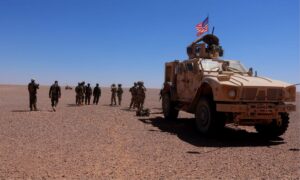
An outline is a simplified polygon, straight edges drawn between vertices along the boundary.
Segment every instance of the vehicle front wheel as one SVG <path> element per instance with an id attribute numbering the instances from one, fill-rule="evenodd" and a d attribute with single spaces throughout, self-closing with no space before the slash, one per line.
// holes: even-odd
<path id="1" fill-rule="evenodd" d="M 201 98 L 198 103 L 195 114 L 196 126 L 198 131 L 204 134 L 214 134 L 216 133 L 224 127 L 224 118 L 220 116 L 218 116 L 218 113 L 216 113 L 214 102 L 206 98 Z"/>
<path id="2" fill-rule="evenodd" d="M 286 131 L 288 127 L 289 121 L 289 117 L 288 113 L 282 113 L 280 114 L 281 118 L 281 122 L 279 123 L 275 120 L 270 123 L 271 124 L 264 125 L 260 124 L 256 125 L 255 126 L 256 131 L 261 134 L 268 137 L 277 137 L 283 135 Z"/>
<path id="3" fill-rule="evenodd" d="M 165 94 L 164 96 L 163 94 L 162 101 L 162 106 L 164 117 L 169 120 L 172 119 L 177 119 L 179 111 L 176 109 L 175 108 L 175 102 L 172 102 L 169 94 Z"/>

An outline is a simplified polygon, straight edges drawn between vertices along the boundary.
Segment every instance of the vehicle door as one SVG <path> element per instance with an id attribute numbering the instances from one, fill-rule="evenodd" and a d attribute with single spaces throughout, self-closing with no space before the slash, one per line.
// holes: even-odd
<path id="1" fill-rule="evenodd" d="M 199 65 L 198 61 L 193 61 L 186 63 L 187 70 L 186 73 L 186 93 L 184 93 L 188 96 L 184 97 L 190 102 L 192 101 L 197 92 L 198 87 L 200 86 L 201 80 L 201 75 L 199 71 Z"/>
<path id="2" fill-rule="evenodd" d="M 185 63 L 180 63 L 178 64 L 177 77 L 177 81 L 176 85 L 178 98 L 180 101 L 186 101 L 186 73 L 187 69 L 186 68 Z"/>

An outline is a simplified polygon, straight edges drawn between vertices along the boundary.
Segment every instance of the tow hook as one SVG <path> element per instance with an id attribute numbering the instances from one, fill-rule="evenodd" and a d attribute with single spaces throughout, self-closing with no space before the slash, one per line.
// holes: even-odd
<path id="1" fill-rule="evenodd" d="M 279 117 L 276 121 L 278 127 L 279 125 L 279 128 L 282 124 L 282 121 Z"/>
<path id="2" fill-rule="evenodd" d="M 239 124 L 239 120 L 238 115 L 234 114 L 233 117 L 233 121 L 235 126 L 238 126 Z"/>

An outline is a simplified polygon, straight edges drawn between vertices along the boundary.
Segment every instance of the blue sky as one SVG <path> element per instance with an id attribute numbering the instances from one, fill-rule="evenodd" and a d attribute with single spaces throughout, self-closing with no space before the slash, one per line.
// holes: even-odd
<path id="1" fill-rule="evenodd" d="M 176 59 L 187 59 L 186 46 L 196 39 L 195 25 L 203 20 L 209 14 L 210 29 L 215 25 L 215 33 L 219 38 L 225 52 L 225 58 L 240 60 L 248 67 L 252 67 L 261 75 L 293 83 L 300 83 L 299 36 L 299 0 L 285 0 L 205 0 L 153 0 L 149 1 L 137 0 L 108 0 L 104 1 L 95 0 L 0 0 L 0 84 L 27 84 L 33 76 L 42 84 L 50 84 L 57 79 L 62 85 L 69 84 L 73 85 L 80 81 L 84 80 L 93 84 L 99 82 L 101 86 L 108 86 L 112 83 L 122 83 L 126 86 L 130 86 L 135 80 L 143 80 L 147 87 L 161 87 L 164 74 L 164 62 Z"/>

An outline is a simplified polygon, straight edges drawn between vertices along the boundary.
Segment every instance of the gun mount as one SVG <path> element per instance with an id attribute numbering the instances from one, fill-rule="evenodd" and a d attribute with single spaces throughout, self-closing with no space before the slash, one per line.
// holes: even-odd
<path id="1" fill-rule="evenodd" d="M 189 57 L 189 59 L 200 58 L 204 58 L 215 59 L 221 57 L 219 56 L 223 56 L 223 51 L 222 46 L 219 45 L 219 41 L 218 37 L 212 34 L 208 34 L 204 36 L 191 43 L 187 48 L 187 53 Z"/>

